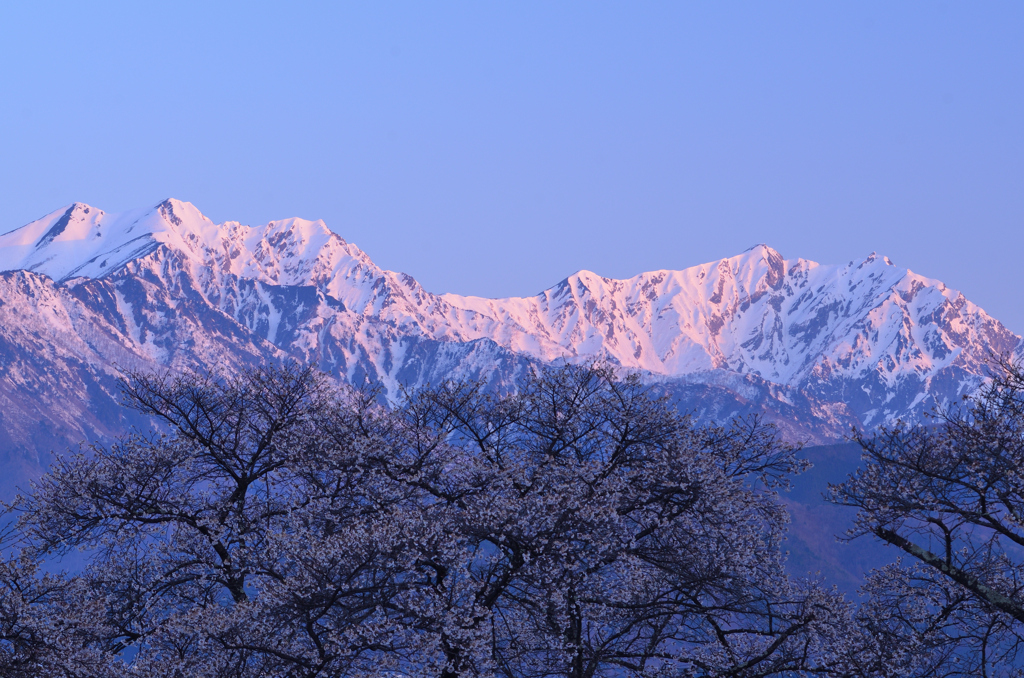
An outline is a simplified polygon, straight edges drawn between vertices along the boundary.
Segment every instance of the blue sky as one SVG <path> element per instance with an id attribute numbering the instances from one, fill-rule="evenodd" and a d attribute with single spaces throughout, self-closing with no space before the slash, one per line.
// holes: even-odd
<path id="1" fill-rule="evenodd" d="M 0 232 L 12 229 L 75 200 L 116 212 L 174 197 L 193 202 L 212 219 L 260 223 L 287 216 L 321 218 L 384 267 L 411 273 L 431 291 L 498 296 L 534 294 L 580 268 L 619 278 L 658 268 L 681 268 L 728 255 L 763 241 L 789 256 L 838 264 L 877 251 L 899 264 L 957 287 L 1019 334 L 1024 327 L 1024 2 L 500 3 L 5 3 L 0 12 Z"/>

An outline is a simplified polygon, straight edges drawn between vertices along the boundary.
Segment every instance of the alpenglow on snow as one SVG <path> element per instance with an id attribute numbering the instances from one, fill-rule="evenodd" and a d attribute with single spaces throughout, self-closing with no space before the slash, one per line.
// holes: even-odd
<path id="1" fill-rule="evenodd" d="M 0 392 L 3 436 L 27 450 L 39 444 L 38 421 L 47 421 L 54 442 L 109 435 L 125 424 L 112 414 L 119 369 L 230 368 L 267 360 L 311 361 L 350 384 L 381 383 L 392 397 L 402 385 L 415 386 L 448 378 L 479 378 L 497 390 L 512 388 L 526 369 L 555 362 L 601 360 L 642 374 L 699 416 L 717 419 L 750 412 L 763 413 L 799 437 L 824 440 L 844 435 L 852 424 L 867 426 L 920 417 L 936 404 L 955 401 L 981 384 L 990 354 L 1021 353 L 1021 339 L 955 290 L 873 255 L 844 265 L 824 265 L 802 259 L 786 259 L 764 244 L 736 256 L 673 271 L 652 271 L 619 281 L 581 270 L 536 296 L 496 299 L 429 293 L 410 275 L 380 269 L 361 250 L 318 222 L 292 218 L 252 227 L 235 222 L 215 224 L 189 203 L 168 199 L 153 207 L 113 215 L 77 202 L 0 237 L 0 348 L 5 376 Z"/>

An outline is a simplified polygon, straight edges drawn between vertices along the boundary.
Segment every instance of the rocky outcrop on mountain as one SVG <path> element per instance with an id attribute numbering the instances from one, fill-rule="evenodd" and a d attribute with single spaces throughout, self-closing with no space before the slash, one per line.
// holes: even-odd
<path id="1" fill-rule="evenodd" d="M 919 419 L 925 411 L 971 392 L 982 382 L 990 355 L 1020 351 L 1021 339 L 954 290 L 874 255 L 842 266 L 825 266 L 801 259 L 787 260 L 763 244 L 734 257 L 676 271 L 655 271 L 616 281 L 583 270 L 533 298 L 488 299 L 427 293 L 412 276 L 380 269 L 360 250 L 319 223 L 292 218 L 259 226 L 211 222 L 190 204 L 169 199 L 152 208 L 114 215 L 77 203 L 0 237 L 0 450 L 12 465 L 38 466 L 40 451 L 119 432 L 131 423 L 117 405 L 116 377 L 122 369 L 234 368 L 263 361 L 308 360 L 348 383 L 380 382 L 392 398 L 401 388 L 451 378 L 482 379 L 496 389 L 510 389 L 530 366 L 598 359 L 641 374 L 699 418 L 718 419 L 757 412 L 779 423 L 794 438 L 822 441 L 842 436 L 852 427 Z"/>

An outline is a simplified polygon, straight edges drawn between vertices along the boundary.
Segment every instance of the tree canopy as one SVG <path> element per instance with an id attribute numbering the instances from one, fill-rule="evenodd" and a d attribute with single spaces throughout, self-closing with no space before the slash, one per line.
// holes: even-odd
<path id="1" fill-rule="evenodd" d="M 912 648 L 916 661 L 915 676 L 1024 676 L 1024 452 L 1024 368 L 1009 360 L 995 362 L 996 373 L 978 394 L 962 405 L 938 410 L 935 426 L 898 425 L 869 434 L 860 431 L 855 437 L 863 449 L 864 466 L 845 483 L 830 487 L 830 500 L 859 509 L 850 537 L 874 536 L 901 551 L 905 560 L 874 572 L 864 589 L 871 595 L 864 614 L 872 633 Z"/>
<path id="2" fill-rule="evenodd" d="M 64 457 L 9 509 L 18 521 L 10 535 L 0 591 L 0 671 L 5 675 L 132 676 L 510 676 L 732 676 L 859 675 L 894 660 L 858 631 L 850 605 L 826 587 L 786 576 L 782 546 L 788 518 L 777 493 L 804 464 L 772 427 L 755 418 L 702 427 L 650 395 L 641 382 L 595 366 L 571 366 L 534 373 L 514 394 L 496 395 L 477 383 L 446 383 L 406 394 L 400 402 L 384 408 L 376 391 L 339 387 L 311 368 L 255 368 L 239 375 L 132 375 L 125 381 L 125 404 L 161 422 L 160 428 Z M 88 555 L 88 566 L 76 573 L 40 575 L 39 561 L 77 549 Z"/>

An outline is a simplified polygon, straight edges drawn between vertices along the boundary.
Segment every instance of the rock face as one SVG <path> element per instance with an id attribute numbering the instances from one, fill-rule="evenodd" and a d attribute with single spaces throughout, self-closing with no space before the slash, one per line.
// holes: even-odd
<path id="1" fill-rule="evenodd" d="M 777 421 L 794 437 L 820 442 L 843 435 L 851 425 L 870 426 L 921 417 L 927 410 L 971 392 L 982 382 L 989 353 L 1021 353 L 1021 340 L 957 291 L 896 266 L 876 254 L 840 267 L 786 259 L 763 244 L 734 257 L 677 271 L 655 271 L 616 281 L 583 270 L 533 298 L 488 299 L 428 293 L 409 275 L 384 270 L 320 222 L 290 219 L 253 227 L 233 222 L 214 224 L 190 204 L 169 199 L 152 208 L 112 215 L 78 202 L 0 237 L 0 453 L 7 468 L 31 469 L 46 461 L 40 454 L 76 441 L 111 436 L 131 423 L 117 405 L 116 377 L 121 368 L 152 369 L 216 366 L 224 369 L 290 358 L 314 362 L 347 383 L 382 382 L 392 396 L 402 387 L 453 378 L 485 379 L 495 389 L 510 389 L 531 365 L 598 359 L 641 373 L 699 417 L 717 419 L 757 411 Z"/>

